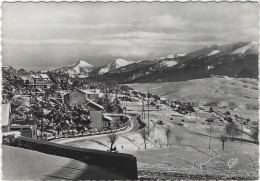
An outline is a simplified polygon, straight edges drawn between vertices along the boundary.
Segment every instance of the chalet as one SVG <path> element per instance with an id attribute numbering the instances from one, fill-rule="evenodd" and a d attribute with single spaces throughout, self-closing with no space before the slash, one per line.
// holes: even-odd
<path id="1" fill-rule="evenodd" d="M 21 136 L 27 137 L 35 139 L 37 139 L 37 127 L 35 124 L 34 126 L 30 125 L 21 125 L 13 124 L 10 126 L 10 130 L 13 131 L 17 131 L 21 132 Z"/>
<path id="2" fill-rule="evenodd" d="M 47 74 L 34 74 L 30 75 L 23 75 L 18 77 L 16 82 L 22 85 L 32 89 L 32 90 L 41 89 L 46 89 L 51 88 L 49 87 L 53 84 L 52 82 Z"/>
<path id="3" fill-rule="evenodd" d="M 110 128 L 111 124 L 111 123 L 113 120 L 114 119 L 109 116 L 105 115 L 103 117 L 103 128 Z"/>
<path id="4" fill-rule="evenodd" d="M 9 115 L 11 111 L 10 104 L 11 103 L 5 103 L 7 104 L 2 104 L 2 117 L 1 121 L 2 125 L 2 132 L 9 132 L 10 130 L 10 122 Z"/>
<path id="5" fill-rule="evenodd" d="M 70 93 L 64 94 L 63 96 L 63 100 L 65 104 L 74 105 L 80 103 L 84 103 L 88 100 L 94 101 L 95 100 L 100 97 L 100 92 L 94 89 L 85 90 L 77 89 L 76 90 Z"/>
<path id="6" fill-rule="evenodd" d="M 23 105 L 25 106 L 29 106 L 30 105 L 31 97 L 30 95 L 15 95 L 14 94 L 13 99 L 20 99 L 21 100 Z"/>
<path id="7" fill-rule="evenodd" d="M 166 104 L 167 102 L 167 98 L 163 97 L 161 97 L 160 100 L 161 104 Z"/>
<path id="8" fill-rule="evenodd" d="M 100 105 L 90 100 L 89 100 L 87 104 L 87 108 L 89 111 L 92 122 L 90 126 L 93 128 L 103 128 L 103 110 L 104 110 L 103 106 Z"/>

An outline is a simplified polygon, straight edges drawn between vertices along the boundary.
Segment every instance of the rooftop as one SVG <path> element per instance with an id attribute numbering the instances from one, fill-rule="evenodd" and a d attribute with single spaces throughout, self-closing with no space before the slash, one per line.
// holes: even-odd
<path id="1" fill-rule="evenodd" d="M 98 104 L 97 103 L 90 100 L 86 100 L 88 101 L 88 106 L 90 104 L 95 106 L 96 107 L 97 107 L 102 110 L 104 110 L 104 107 Z"/>

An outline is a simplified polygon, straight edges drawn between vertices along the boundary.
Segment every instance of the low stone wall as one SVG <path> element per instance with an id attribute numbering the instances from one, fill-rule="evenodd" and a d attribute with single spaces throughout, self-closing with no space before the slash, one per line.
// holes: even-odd
<path id="1" fill-rule="evenodd" d="M 91 165 L 96 165 L 104 167 L 111 167 L 119 169 L 123 171 L 125 177 L 131 179 L 138 179 L 137 174 L 137 164 L 136 159 L 133 155 L 120 153 L 116 153 L 97 150 L 88 149 L 72 147 L 49 142 L 41 140 L 34 140 L 30 138 L 22 137 L 17 137 L 17 143 L 18 147 L 34 150 L 45 153 L 70 158 L 84 162 Z"/>
<path id="2" fill-rule="evenodd" d="M 119 128 L 105 131 L 91 131 L 86 133 L 80 134 L 75 133 L 73 134 L 75 135 L 66 133 L 62 136 L 59 135 L 55 136 L 52 135 L 52 136 L 45 137 L 44 135 L 42 138 L 44 140 L 52 140 L 62 138 L 71 138 L 87 136 L 99 135 L 106 134 L 115 133 L 119 131 L 123 131 L 123 130 L 127 129 L 130 123 L 128 122 L 126 123 L 120 127 Z M 37 139 L 41 139 L 41 138 L 39 135 Z"/>

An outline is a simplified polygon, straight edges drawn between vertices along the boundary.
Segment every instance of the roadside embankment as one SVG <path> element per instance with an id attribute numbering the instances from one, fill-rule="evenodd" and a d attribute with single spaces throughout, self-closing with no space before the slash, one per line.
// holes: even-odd
<path id="1" fill-rule="evenodd" d="M 35 140 L 28 138 L 22 137 L 17 138 L 19 147 L 34 150 L 45 153 L 65 157 L 70 158 L 84 162 L 91 165 L 96 165 L 110 168 L 110 167 L 119 169 L 123 171 L 125 177 L 132 179 L 137 179 L 137 166 L 136 159 L 133 155 L 120 153 L 115 153 L 97 150 L 88 149 L 72 147 L 49 142 L 40 140 Z"/>

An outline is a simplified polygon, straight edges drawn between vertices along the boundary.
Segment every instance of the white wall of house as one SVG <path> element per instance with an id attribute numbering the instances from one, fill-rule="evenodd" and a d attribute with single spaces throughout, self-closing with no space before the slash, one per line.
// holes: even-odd
<path id="1" fill-rule="evenodd" d="M 92 128 L 102 128 L 103 126 L 103 120 L 102 111 L 95 111 L 91 110 L 90 113 L 90 115 L 92 122 L 90 125 Z"/>
<path id="2" fill-rule="evenodd" d="M 69 94 L 69 103 L 70 105 L 74 105 L 80 103 L 85 103 L 86 101 L 86 94 L 82 92 L 77 90 L 78 91 L 75 91 Z"/>

